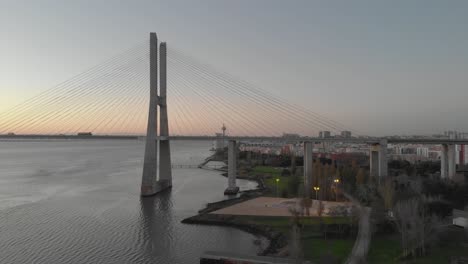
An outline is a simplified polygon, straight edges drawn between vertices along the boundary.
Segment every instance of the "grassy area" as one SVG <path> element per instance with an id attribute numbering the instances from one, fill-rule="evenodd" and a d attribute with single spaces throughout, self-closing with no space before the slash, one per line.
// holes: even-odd
<path id="1" fill-rule="evenodd" d="M 279 176 L 280 176 L 283 168 L 279 167 L 263 166 L 256 166 L 255 168 L 254 166 L 253 172 L 256 174 L 260 174 L 271 175 L 272 177 Z"/>
<path id="2" fill-rule="evenodd" d="M 384 237 L 377 237 L 372 239 L 371 246 L 368 257 L 369 263 L 380 263 L 385 264 L 396 263 L 419 264 L 427 264 L 450 263 L 450 258 L 458 256 L 468 257 L 468 247 L 465 243 L 466 238 L 463 229 L 451 229 L 446 231 L 450 241 L 448 242 L 442 241 L 436 246 L 427 249 L 429 253 L 427 256 L 403 261 L 397 261 L 398 258 L 401 252 L 400 241 L 400 236 L 397 234 Z"/>
<path id="3" fill-rule="evenodd" d="M 321 238 L 320 227 L 319 229 L 320 219 L 317 217 L 310 217 L 302 220 L 303 227 L 302 234 L 301 233 L 305 259 L 313 262 L 317 262 L 321 258 L 323 254 L 330 252 L 334 256 L 339 259 L 340 263 L 344 261 L 350 252 L 354 244 L 354 238 L 346 239 L 326 239 Z M 288 236 L 291 229 L 290 224 L 290 217 L 278 217 L 256 216 L 242 216 L 242 219 L 257 224 L 269 226 L 279 231 Z M 346 223 L 350 220 L 344 217 L 324 217 L 323 220 L 325 224 L 333 224 Z"/>
<path id="4" fill-rule="evenodd" d="M 463 244 L 459 244 L 452 247 L 444 246 L 436 248 L 431 249 L 431 254 L 425 257 L 421 258 L 418 259 L 407 263 L 416 264 L 422 264 L 429 263 L 427 264 L 446 263 L 450 263 L 450 258 L 453 256 L 459 256 L 468 257 L 468 249 L 467 247 L 462 245 Z"/>
<path id="5" fill-rule="evenodd" d="M 304 255 L 305 259 L 314 262 L 318 262 L 324 254 L 329 253 L 333 256 L 338 259 L 339 263 L 343 263 L 351 251 L 354 244 L 354 239 L 328 239 L 328 240 L 313 238 L 303 239 Z"/>
<path id="6" fill-rule="evenodd" d="M 264 176 L 264 182 L 267 187 L 271 190 L 271 195 L 276 196 L 281 196 L 284 190 L 288 191 L 288 184 L 290 177 L 288 176 L 281 176 L 281 171 L 282 173 L 283 168 L 279 167 L 259 166 L 257 166 L 253 168 L 253 174 L 256 175 L 260 175 Z M 276 179 L 280 179 L 278 183 L 277 184 Z M 275 189 L 278 188 L 278 190 Z"/>
<path id="7" fill-rule="evenodd" d="M 397 263 L 396 260 L 401 252 L 400 244 L 399 240 L 399 236 L 395 235 L 394 236 L 382 237 L 375 238 L 375 237 L 372 238 L 369 252 L 368 257 L 368 263 L 380 263 L 384 264 L 389 263 Z"/>
<path id="8" fill-rule="evenodd" d="M 354 238 L 346 239 L 328 239 L 326 240 L 321 237 L 320 226 L 320 219 L 316 217 L 302 219 L 303 228 L 301 236 L 304 250 L 304 258 L 313 262 L 318 262 L 323 254 L 330 253 L 341 261 L 340 262 L 344 261 L 350 252 L 354 244 Z M 263 175 L 266 186 L 271 190 L 271 195 L 276 196 L 276 189 L 278 186 L 278 194 L 280 197 L 284 190 L 288 190 L 288 183 L 291 177 L 289 176 L 280 176 L 283 168 L 279 167 L 259 166 L 253 168 L 253 175 Z M 291 229 L 290 224 L 290 217 L 278 217 L 256 216 L 243 216 L 242 218 L 247 221 L 262 225 L 270 226 L 286 235 L 288 237 Z M 321 220 L 326 224 L 344 224 L 350 221 L 344 217 L 325 217 Z M 277 184 L 276 179 L 280 179 Z"/>

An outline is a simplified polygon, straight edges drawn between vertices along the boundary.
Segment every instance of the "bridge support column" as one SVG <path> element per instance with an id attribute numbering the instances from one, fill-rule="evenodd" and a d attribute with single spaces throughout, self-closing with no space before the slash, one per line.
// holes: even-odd
<path id="1" fill-rule="evenodd" d="M 159 177 L 159 181 L 163 184 L 167 186 L 172 186 L 172 170 L 170 153 L 169 130 L 168 120 L 167 101 L 167 50 L 166 43 L 162 42 L 160 45 L 160 94 L 158 102 L 160 109 L 160 139 L 159 144 L 160 150 Z"/>
<path id="2" fill-rule="evenodd" d="M 370 175 L 373 177 L 378 177 L 378 182 L 380 182 L 381 178 L 387 177 L 388 173 L 387 152 L 387 140 L 383 139 L 379 143 L 371 145 L 370 150 L 369 156 L 370 160 Z"/>
<path id="3" fill-rule="evenodd" d="M 451 144 L 442 144 L 441 147 L 441 178 L 444 179 L 451 179 L 455 176 L 456 172 L 456 156 L 455 145 Z"/>
<path id="4" fill-rule="evenodd" d="M 224 193 L 226 195 L 231 195 L 236 194 L 239 192 L 239 188 L 236 184 L 237 168 L 237 144 L 235 140 L 229 140 L 228 145 L 228 186 Z"/>
<path id="5" fill-rule="evenodd" d="M 155 33 L 150 33 L 150 97 L 148 121 L 143 170 L 141 189 L 141 196 L 152 196 L 172 186 L 172 182 L 169 137 L 166 101 L 166 47 L 165 43 L 161 43 L 161 72 L 160 70 L 161 80 L 160 86 L 161 90 L 161 97 L 158 96 L 158 41 Z M 158 140 L 158 105 L 161 109 L 161 129 L 160 136 Z M 158 146 L 161 152 L 159 171 L 159 181 L 157 177 L 158 169 L 157 165 L 158 155 Z"/>
<path id="6" fill-rule="evenodd" d="M 384 139 L 380 141 L 379 158 L 379 179 L 382 178 L 384 178 L 388 176 L 388 170 L 387 151 L 387 141 L 388 140 Z"/>
<path id="7" fill-rule="evenodd" d="M 311 142 L 304 142 L 304 192 L 304 196 L 307 198 L 311 198 L 313 170 L 313 143 Z"/>
<path id="8" fill-rule="evenodd" d="M 453 179 L 456 173 L 456 150 L 455 145 L 451 144 L 449 144 L 447 149 L 448 149 L 447 157 L 448 169 L 448 177 L 451 179 Z"/>
<path id="9" fill-rule="evenodd" d="M 446 144 L 442 144 L 441 147 L 441 153 L 440 157 L 441 165 L 441 178 L 444 179 L 448 178 L 448 145 Z"/>

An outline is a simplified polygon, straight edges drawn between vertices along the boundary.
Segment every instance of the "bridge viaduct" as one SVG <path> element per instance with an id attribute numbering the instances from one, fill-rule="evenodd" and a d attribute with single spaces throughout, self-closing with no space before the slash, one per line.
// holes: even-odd
<path id="1" fill-rule="evenodd" d="M 351 138 L 347 139 L 343 138 L 331 138 L 327 139 L 321 138 L 305 138 L 295 141 L 303 143 L 304 152 L 304 182 L 305 186 L 312 186 L 313 171 L 312 167 L 313 161 L 313 144 L 320 142 L 337 142 L 360 143 L 365 143 L 370 145 L 369 153 L 370 167 L 370 176 L 379 178 L 379 180 L 388 176 L 387 143 L 413 143 L 438 145 L 442 145 L 441 164 L 441 178 L 452 178 L 456 172 L 456 157 L 455 146 L 458 144 L 467 144 L 468 140 L 464 139 L 417 139 L 375 138 L 369 139 Z M 239 189 L 235 186 L 236 168 L 236 144 L 243 139 L 237 140 L 234 137 L 229 140 L 228 149 L 228 187 L 226 191 L 229 193 L 234 192 Z M 310 188 L 306 188 L 305 195 L 310 198 Z M 276 138 L 278 141 L 280 138 Z M 281 140 L 284 141 L 283 137 Z"/>
<path id="2" fill-rule="evenodd" d="M 141 196 L 151 196 L 172 186 L 172 172 L 170 150 L 170 140 L 214 140 L 218 137 L 206 136 L 170 136 L 169 131 L 167 109 L 167 47 L 165 42 L 158 43 L 156 33 L 150 33 L 150 101 L 144 160 L 141 190 Z M 410 139 L 388 138 L 317 138 L 305 137 L 293 139 L 297 142 L 303 142 L 304 152 L 304 183 L 309 187 L 312 182 L 312 155 L 314 142 L 345 142 L 370 144 L 370 168 L 371 176 L 382 178 L 388 176 L 387 159 L 387 143 L 395 143 L 442 144 L 441 165 L 441 178 L 448 178 L 453 177 L 455 173 L 455 144 L 468 144 L 468 140 L 454 139 L 440 139 L 414 138 Z M 283 141 L 286 139 L 279 137 L 228 137 L 224 138 L 228 141 L 228 184 L 225 194 L 237 193 L 239 189 L 236 185 L 237 149 L 238 143 L 244 141 L 262 140 L 273 141 L 279 140 Z M 306 195 L 310 197 L 310 188 L 306 188 Z"/>

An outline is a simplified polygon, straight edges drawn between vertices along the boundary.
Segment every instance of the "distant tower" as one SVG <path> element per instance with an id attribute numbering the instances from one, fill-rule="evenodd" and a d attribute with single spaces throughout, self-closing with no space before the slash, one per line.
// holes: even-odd
<path id="1" fill-rule="evenodd" d="M 222 131 L 223 131 L 222 136 L 223 134 L 222 145 L 224 149 L 225 146 L 225 132 L 227 128 L 226 127 L 224 123 L 223 122 Z"/>

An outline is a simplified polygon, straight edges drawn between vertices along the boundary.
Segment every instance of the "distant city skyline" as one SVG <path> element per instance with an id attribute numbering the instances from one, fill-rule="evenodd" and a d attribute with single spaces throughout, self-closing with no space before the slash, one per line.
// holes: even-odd
<path id="1" fill-rule="evenodd" d="M 366 134 L 376 136 L 400 134 L 436 134 L 449 130 L 468 131 L 468 123 L 464 122 L 468 111 L 468 77 L 466 73 L 468 66 L 468 36 L 466 32 L 468 1 L 390 1 L 386 2 L 366 1 L 221 1 L 142 1 L 110 2 L 45 0 L 41 1 L 0 1 L 0 32 L 2 39 L 0 43 L 0 113 L 21 102 L 144 40 L 150 31 L 155 31 L 168 45 L 184 51 L 196 58 L 271 92 L 288 101 L 304 107 Z"/>

